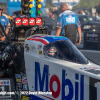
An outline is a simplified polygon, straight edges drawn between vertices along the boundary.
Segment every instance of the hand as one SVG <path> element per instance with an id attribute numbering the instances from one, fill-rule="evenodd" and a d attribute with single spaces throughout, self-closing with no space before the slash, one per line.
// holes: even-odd
<path id="1" fill-rule="evenodd" d="M 81 43 L 81 39 L 79 39 L 79 41 L 75 44 L 78 45 Z"/>
<path id="2" fill-rule="evenodd" d="M 2 38 L 0 38 L 1 41 L 6 41 L 4 40 L 6 39 L 4 35 Z"/>

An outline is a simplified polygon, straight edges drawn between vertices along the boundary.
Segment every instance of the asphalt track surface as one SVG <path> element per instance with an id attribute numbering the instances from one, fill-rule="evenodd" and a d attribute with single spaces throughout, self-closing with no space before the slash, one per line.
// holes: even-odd
<path id="1" fill-rule="evenodd" d="M 100 51 L 90 50 L 80 50 L 83 54 L 83 55 L 89 59 L 93 62 L 99 65 L 100 65 Z"/>

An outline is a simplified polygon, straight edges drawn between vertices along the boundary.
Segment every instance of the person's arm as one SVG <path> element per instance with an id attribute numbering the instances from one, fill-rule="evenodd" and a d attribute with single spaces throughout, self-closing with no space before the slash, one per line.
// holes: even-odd
<path id="1" fill-rule="evenodd" d="M 57 36 L 59 36 L 61 31 L 61 28 L 57 28 L 56 35 Z"/>
<path id="2" fill-rule="evenodd" d="M 81 42 L 81 27 L 78 27 L 78 31 L 79 39 L 76 44 L 77 45 L 79 45 Z"/>
<path id="3" fill-rule="evenodd" d="M 60 17 L 58 17 L 57 25 L 56 36 L 59 36 L 61 31 L 62 25 L 62 18 Z"/>
<path id="4" fill-rule="evenodd" d="M 76 44 L 77 45 L 79 45 L 81 42 L 81 34 L 82 34 L 81 30 L 81 26 L 78 16 L 76 14 L 77 24 L 78 30 L 77 28 L 78 31 L 79 39 Z"/>
<path id="5" fill-rule="evenodd" d="M 4 35 L 0 40 L 3 41 L 5 41 L 6 37 Z M 7 35 L 8 34 L 9 30 L 8 27 L 5 31 Z"/>
<path id="6" fill-rule="evenodd" d="M 7 18 L 5 24 L 6 28 L 5 33 L 8 34 L 10 26 L 9 18 L 8 20 Z M 4 35 L 0 40 L 3 41 L 5 41 L 6 37 Z"/>
<path id="7" fill-rule="evenodd" d="M 7 35 L 9 31 L 9 28 L 8 27 L 5 31 Z"/>

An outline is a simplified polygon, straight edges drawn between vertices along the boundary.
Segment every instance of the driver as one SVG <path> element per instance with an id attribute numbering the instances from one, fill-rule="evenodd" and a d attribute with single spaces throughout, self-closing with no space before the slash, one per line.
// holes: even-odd
<path id="1" fill-rule="evenodd" d="M 48 52 L 48 56 L 56 57 L 57 49 L 54 47 L 50 47 L 49 51 Z"/>
<path id="2" fill-rule="evenodd" d="M 6 16 L 2 15 L 3 8 L 0 6 L 0 22 L 1 24 L 4 28 L 6 34 L 8 34 L 10 26 L 10 24 L 9 20 Z M 1 38 L 0 36 L 0 41 L 5 41 L 6 37 L 5 37 L 3 32 L 2 31 L 0 27 L 0 34 Z"/>

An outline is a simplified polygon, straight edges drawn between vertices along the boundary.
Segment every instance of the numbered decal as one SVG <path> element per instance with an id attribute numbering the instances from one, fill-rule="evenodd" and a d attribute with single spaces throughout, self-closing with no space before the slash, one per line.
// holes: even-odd
<path id="1" fill-rule="evenodd" d="M 68 17 L 70 18 L 66 18 L 66 21 L 69 23 L 75 23 L 75 17 Z"/>

